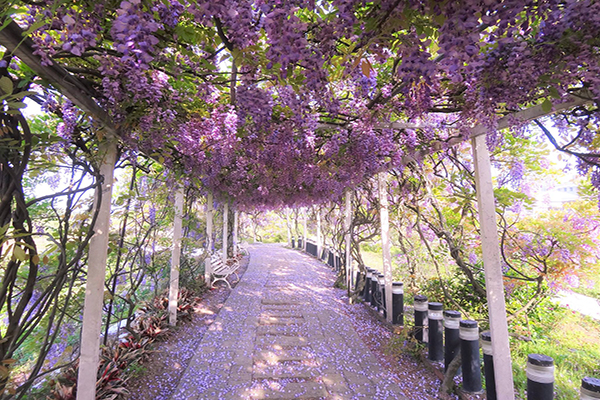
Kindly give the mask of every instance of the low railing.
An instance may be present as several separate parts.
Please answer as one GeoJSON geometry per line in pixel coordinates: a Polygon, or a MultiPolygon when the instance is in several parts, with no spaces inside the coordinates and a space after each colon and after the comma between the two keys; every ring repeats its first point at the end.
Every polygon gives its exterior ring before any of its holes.
{"type": "MultiPolygon", "coordinates": [[[[342,267],[342,260],[338,253],[330,246],[323,246],[319,254],[319,249],[316,243],[315,243],[307,239],[306,244],[306,252],[314,257],[319,259],[324,262],[337,272],[339,272],[342,267]]],[[[291,243],[292,248],[304,250],[303,241],[302,237],[296,238],[292,236],[291,243]]]]}
{"type": "MultiPolygon", "coordinates": [[[[490,331],[479,332],[478,322],[473,320],[462,320],[460,311],[453,310],[444,310],[441,302],[429,302],[425,295],[416,295],[413,299],[414,323],[413,333],[416,340],[427,347],[427,357],[430,361],[443,363],[445,372],[457,355],[461,354],[462,382],[462,390],[468,393],[479,393],[483,391],[481,367],[483,361],[487,400],[497,399],[494,375],[493,358],[490,331]],[[481,346],[483,357],[479,350],[481,346]]],[[[527,379],[527,400],[554,400],[554,361],[551,357],[540,354],[529,354],[526,367],[527,379]]],[[[367,272],[356,279],[357,283],[364,279],[365,283],[361,296],[364,304],[380,314],[383,319],[387,319],[387,310],[384,275],[375,269],[367,268],[367,272]]],[[[392,325],[403,326],[405,312],[403,282],[392,282],[392,325]]],[[[341,270],[341,258],[332,248],[324,247],[319,258],[317,245],[307,240],[306,252],[325,262],[336,271],[341,270]]],[[[580,400],[600,399],[600,379],[584,377],[581,384],[580,400]]],[[[296,249],[303,249],[302,238],[298,238],[296,249]]],[[[292,247],[296,244],[292,238],[292,247]]]]}

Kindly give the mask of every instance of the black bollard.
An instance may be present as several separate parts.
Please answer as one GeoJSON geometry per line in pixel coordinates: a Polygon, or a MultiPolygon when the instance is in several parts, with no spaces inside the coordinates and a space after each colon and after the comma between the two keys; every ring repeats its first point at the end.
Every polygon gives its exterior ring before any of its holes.
{"type": "Polygon", "coordinates": [[[463,390],[470,393],[478,393],[482,391],[479,346],[479,334],[477,322],[472,320],[460,320],[459,334],[461,341],[461,352],[463,376],[463,390]]]}
{"type": "Polygon", "coordinates": [[[414,316],[415,338],[417,341],[422,343],[424,335],[423,334],[424,329],[427,322],[427,309],[428,311],[427,297],[423,295],[414,295],[414,316]]]}
{"type": "MultiPolygon", "coordinates": [[[[354,287],[354,291],[356,291],[359,285],[362,276],[363,278],[364,276],[364,274],[359,271],[358,271],[355,276],[354,287]]],[[[363,296],[363,291],[361,291],[359,295],[360,298],[364,297],[363,296]]]]}
{"type": "Polygon", "coordinates": [[[436,302],[430,302],[428,308],[428,338],[429,338],[428,342],[429,350],[428,359],[432,361],[442,361],[444,358],[443,335],[443,304],[436,302]]]}
{"type": "Polygon", "coordinates": [[[362,294],[363,300],[365,303],[370,302],[370,297],[371,279],[372,273],[370,268],[366,267],[365,283],[362,294]]]}
{"type": "Polygon", "coordinates": [[[366,303],[370,303],[371,301],[371,282],[373,273],[371,268],[367,268],[366,278],[365,283],[363,294],[364,302],[366,303]]]}
{"type": "Polygon", "coordinates": [[[460,312],[452,310],[447,310],[442,314],[444,315],[445,339],[445,371],[447,370],[449,365],[458,353],[460,349],[459,325],[461,316],[460,312]]]}
{"type": "Polygon", "coordinates": [[[382,311],[384,318],[386,318],[386,311],[385,290],[385,278],[383,273],[378,273],[378,277],[379,291],[380,295],[379,304],[380,308],[378,308],[378,311],[382,311]]]}
{"type": "Polygon", "coordinates": [[[404,305],[403,282],[392,282],[393,311],[392,318],[392,324],[397,325],[404,326],[404,305]]]}
{"type": "Polygon", "coordinates": [[[484,366],[484,371],[486,386],[486,400],[497,400],[496,389],[494,371],[491,338],[491,331],[485,331],[481,333],[481,343],[483,352],[484,366]]]}
{"type": "Polygon", "coordinates": [[[295,239],[293,236],[291,239],[291,247],[294,248],[295,248],[295,239]]]}
{"type": "Polygon", "coordinates": [[[586,377],[582,379],[580,396],[580,400],[593,400],[600,399],[600,379],[590,377],[586,377]]]}
{"type": "Polygon", "coordinates": [[[527,400],[552,400],[554,397],[554,361],[552,357],[540,354],[529,354],[526,371],[527,377],[527,400]]]}
{"type": "Polygon", "coordinates": [[[378,276],[378,272],[374,269],[372,273],[371,290],[371,304],[370,302],[371,307],[376,308],[379,298],[378,290],[379,290],[378,276]]]}

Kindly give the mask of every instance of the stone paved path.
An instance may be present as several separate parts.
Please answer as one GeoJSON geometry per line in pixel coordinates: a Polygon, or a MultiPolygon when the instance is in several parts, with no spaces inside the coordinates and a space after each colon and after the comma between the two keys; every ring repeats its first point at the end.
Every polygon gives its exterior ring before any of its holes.
{"type": "Polygon", "coordinates": [[[251,259],[247,271],[224,305],[217,318],[206,333],[195,355],[174,394],[172,400],[209,399],[404,399],[397,384],[389,372],[381,367],[375,357],[362,342],[333,294],[333,273],[324,265],[306,255],[275,245],[250,246],[251,259]]]}

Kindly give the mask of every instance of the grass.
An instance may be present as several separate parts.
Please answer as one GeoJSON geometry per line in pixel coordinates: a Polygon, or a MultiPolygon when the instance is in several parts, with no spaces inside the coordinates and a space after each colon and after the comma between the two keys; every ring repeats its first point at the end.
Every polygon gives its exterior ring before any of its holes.
{"type": "Polygon", "coordinates": [[[579,390],[581,379],[587,376],[600,377],[600,323],[590,318],[561,307],[553,307],[541,306],[548,308],[544,314],[545,319],[532,331],[532,342],[513,342],[512,348],[513,366],[515,385],[521,396],[525,398],[526,381],[525,368],[527,360],[527,355],[533,353],[544,354],[554,358],[555,366],[555,390],[557,399],[574,400],[579,399],[579,390]]]}
{"type": "MultiPolygon", "coordinates": [[[[600,377],[600,322],[562,307],[554,305],[548,301],[543,303],[529,318],[522,326],[513,326],[511,330],[531,333],[532,340],[528,342],[514,339],[511,345],[515,386],[521,399],[526,399],[526,375],[525,371],[528,354],[537,353],[547,355],[554,358],[555,364],[555,398],[567,400],[578,400],[581,381],[586,376],[600,377]]],[[[365,246],[361,251],[365,265],[382,271],[382,255],[379,249],[365,246]]],[[[573,291],[600,299],[600,274],[590,277],[593,284],[583,286],[573,291]]],[[[419,267],[426,276],[436,276],[432,266],[420,264],[419,267]]],[[[395,266],[394,271],[394,279],[403,279],[406,272],[395,266]]]]}
{"type": "Polygon", "coordinates": [[[377,269],[378,270],[382,271],[383,269],[382,253],[378,253],[366,250],[361,250],[361,253],[365,266],[377,269]]]}

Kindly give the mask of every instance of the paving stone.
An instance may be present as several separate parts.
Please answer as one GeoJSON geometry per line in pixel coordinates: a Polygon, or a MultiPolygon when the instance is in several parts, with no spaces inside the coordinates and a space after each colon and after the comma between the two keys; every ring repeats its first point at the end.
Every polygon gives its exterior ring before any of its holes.
{"type": "Polygon", "coordinates": [[[246,392],[252,397],[250,398],[258,400],[265,399],[317,399],[326,398],[328,394],[325,388],[321,384],[313,382],[291,382],[279,385],[276,389],[267,387],[261,388],[254,388],[246,392]]]}
{"type": "Polygon", "coordinates": [[[315,358],[314,354],[309,351],[300,349],[283,349],[279,350],[265,350],[259,351],[254,353],[254,360],[263,360],[269,362],[276,362],[297,361],[310,360],[315,358]]]}
{"type": "Polygon", "coordinates": [[[318,376],[319,372],[313,367],[301,367],[294,365],[277,365],[273,366],[269,365],[255,365],[252,375],[253,379],[310,379],[318,376]]]}
{"type": "Polygon", "coordinates": [[[332,283],[335,278],[329,268],[309,257],[276,245],[251,246],[251,257],[248,269],[203,337],[171,400],[242,399],[254,400],[259,399],[405,399],[390,374],[382,368],[355,332],[352,324],[333,295],[332,283]]]}
{"type": "Polygon", "coordinates": [[[280,309],[282,310],[265,310],[261,312],[260,317],[265,318],[278,318],[276,317],[285,318],[300,318],[304,319],[304,317],[300,311],[298,310],[280,309]]]}
{"type": "Polygon", "coordinates": [[[305,325],[261,325],[256,328],[256,335],[259,336],[273,335],[292,336],[307,336],[309,332],[309,328],[305,325]]]}
{"type": "Polygon", "coordinates": [[[331,393],[340,393],[340,394],[348,392],[348,386],[345,377],[341,374],[331,373],[333,374],[328,374],[321,376],[320,380],[331,393]]]}
{"type": "Polygon", "coordinates": [[[259,317],[259,325],[296,325],[304,323],[304,318],[302,317],[299,318],[295,317],[259,317]]]}
{"type": "Polygon", "coordinates": [[[307,303],[299,299],[285,298],[266,298],[261,300],[261,304],[264,305],[272,305],[287,306],[304,305],[307,303]]]}
{"type": "Polygon", "coordinates": [[[293,336],[273,335],[271,336],[261,336],[257,337],[256,343],[258,347],[266,345],[286,347],[295,347],[308,346],[309,342],[307,338],[299,336],[293,336]]]}
{"type": "Polygon", "coordinates": [[[295,304],[262,304],[261,302],[261,308],[262,312],[269,312],[274,311],[274,312],[278,311],[297,312],[303,313],[303,317],[304,316],[304,312],[303,308],[299,305],[295,304]]]}

